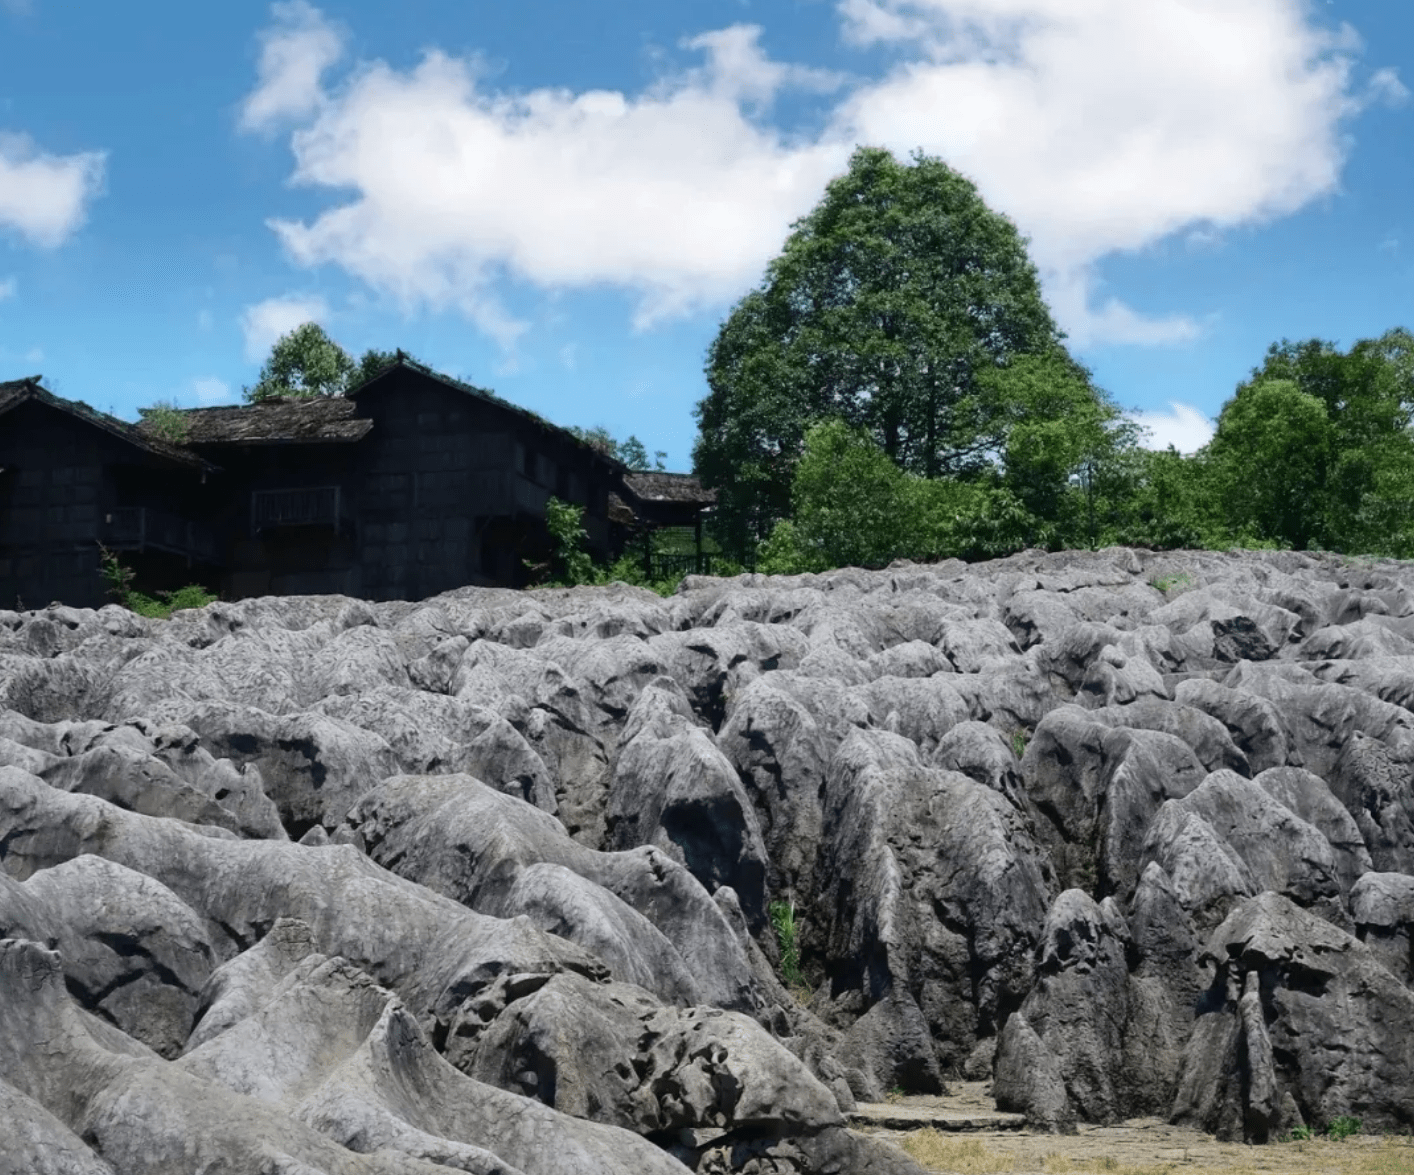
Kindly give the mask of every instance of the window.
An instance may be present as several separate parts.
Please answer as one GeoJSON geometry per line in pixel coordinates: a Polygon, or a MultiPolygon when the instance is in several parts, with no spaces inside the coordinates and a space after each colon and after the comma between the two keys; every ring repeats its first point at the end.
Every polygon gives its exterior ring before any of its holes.
{"type": "Polygon", "coordinates": [[[269,527],[321,525],[337,527],[340,511],[340,488],[335,486],[252,492],[252,530],[255,534],[269,527]]]}

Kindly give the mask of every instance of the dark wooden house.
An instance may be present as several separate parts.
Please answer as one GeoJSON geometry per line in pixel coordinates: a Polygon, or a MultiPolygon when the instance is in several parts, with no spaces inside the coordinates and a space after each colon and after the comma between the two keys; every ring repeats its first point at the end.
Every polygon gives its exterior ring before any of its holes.
{"type": "Polygon", "coordinates": [[[219,467],[229,488],[220,527],[227,537],[224,591],[234,598],[259,594],[342,593],[374,599],[419,598],[465,584],[521,585],[527,580],[526,564],[546,555],[545,505],[550,495],[583,506],[591,548],[601,558],[609,553],[608,495],[625,473],[622,466],[570,433],[492,395],[401,358],[343,399],[267,402],[251,406],[188,410],[186,447],[219,467]]]}
{"type": "Polygon", "coordinates": [[[213,466],[194,452],[143,433],[136,427],[46,391],[37,376],[0,384],[0,608],[41,607],[55,600],[81,605],[105,603],[105,588],[99,574],[100,543],[140,564],[146,579],[187,581],[216,574],[219,560],[218,537],[210,522],[216,491],[213,466]]]}
{"type": "Polygon", "coordinates": [[[97,573],[98,542],[124,555],[148,590],[199,582],[231,599],[255,595],[341,593],[373,599],[415,599],[467,584],[520,586],[549,552],[545,504],[551,495],[582,506],[592,555],[608,559],[646,525],[696,525],[709,498],[691,488],[663,474],[630,474],[620,463],[572,434],[502,399],[401,358],[342,399],[267,401],[253,405],[189,410],[135,427],[44,392],[37,378],[0,386],[0,604],[13,607],[15,595],[30,607],[56,599],[89,606],[104,602],[104,586],[97,573]],[[611,495],[619,524],[610,524],[611,495]]]}

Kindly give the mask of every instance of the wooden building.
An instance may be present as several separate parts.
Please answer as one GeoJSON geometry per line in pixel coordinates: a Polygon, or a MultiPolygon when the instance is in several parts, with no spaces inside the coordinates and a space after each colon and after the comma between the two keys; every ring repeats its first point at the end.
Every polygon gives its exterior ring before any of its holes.
{"type": "Polygon", "coordinates": [[[43,605],[53,599],[92,606],[104,602],[104,586],[97,574],[98,542],[123,554],[148,590],[197,581],[231,599],[255,595],[340,593],[372,599],[415,599],[467,584],[521,586],[528,567],[549,555],[544,509],[550,495],[582,506],[592,554],[600,560],[616,555],[633,528],[694,520],[711,500],[698,486],[695,516],[686,482],[661,503],[648,482],[673,475],[635,474],[573,434],[497,397],[402,357],[345,397],[190,410],[135,427],[51,395],[35,379],[0,385],[0,592],[0,607],[43,605]],[[610,526],[611,494],[631,525],[610,526]]]}
{"type": "Polygon", "coordinates": [[[46,391],[37,376],[0,384],[0,608],[41,607],[54,600],[90,606],[106,602],[99,572],[99,543],[140,562],[146,580],[187,582],[217,572],[218,538],[209,523],[215,501],[214,467],[196,453],[143,433],[136,427],[46,391]]]}

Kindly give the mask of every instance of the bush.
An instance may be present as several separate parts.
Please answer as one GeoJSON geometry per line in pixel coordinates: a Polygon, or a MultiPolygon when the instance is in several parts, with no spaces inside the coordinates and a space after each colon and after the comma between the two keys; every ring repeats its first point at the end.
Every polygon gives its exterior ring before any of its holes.
{"type": "Polygon", "coordinates": [[[135,574],[132,569],[123,566],[117,554],[100,545],[100,574],[108,584],[108,592],[119,604],[140,616],[155,619],[165,619],[178,610],[201,607],[220,599],[217,595],[208,592],[200,584],[190,584],[173,591],[159,591],[156,597],[134,590],[132,585],[135,574]]]}
{"type": "Polygon", "coordinates": [[[552,545],[552,566],[555,578],[552,582],[559,586],[570,586],[596,582],[596,577],[592,558],[584,547],[588,537],[583,527],[584,509],[551,496],[546,503],[546,522],[552,545]]]}
{"type": "Polygon", "coordinates": [[[926,561],[952,556],[974,561],[1001,556],[1043,541],[1042,526],[1009,488],[987,481],[969,482],[946,478],[926,479],[900,470],[866,433],[834,420],[811,428],[792,485],[793,518],[779,522],[758,549],[757,570],[769,574],[796,574],[846,566],[879,567],[899,558],[926,561]]]}
{"type": "Polygon", "coordinates": [[[1342,1115],[1332,1120],[1326,1127],[1326,1135],[1334,1141],[1340,1141],[1360,1132],[1362,1123],[1360,1118],[1342,1115]]]}

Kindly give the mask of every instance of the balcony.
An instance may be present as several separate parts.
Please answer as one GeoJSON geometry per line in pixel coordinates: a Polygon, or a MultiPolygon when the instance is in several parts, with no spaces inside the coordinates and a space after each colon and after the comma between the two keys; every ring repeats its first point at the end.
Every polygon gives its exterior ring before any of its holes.
{"type": "Polygon", "coordinates": [[[191,561],[216,563],[217,546],[215,538],[205,527],[166,512],[144,507],[116,507],[106,511],[100,529],[100,542],[112,551],[138,551],[155,550],[180,555],[191,561]]]}
{"type": "Polygon", "coordinates": [[[252,492],[252,534],[257,535],[266,530],[279,527],[329,527],[337,530],[341,519],[342,501],[341,488],[335,486],[252,492]]]}

